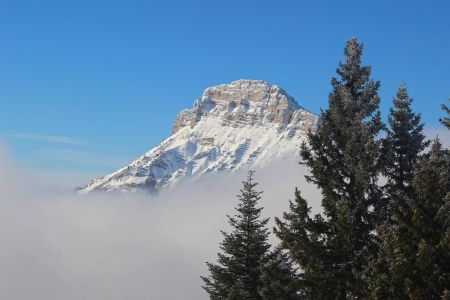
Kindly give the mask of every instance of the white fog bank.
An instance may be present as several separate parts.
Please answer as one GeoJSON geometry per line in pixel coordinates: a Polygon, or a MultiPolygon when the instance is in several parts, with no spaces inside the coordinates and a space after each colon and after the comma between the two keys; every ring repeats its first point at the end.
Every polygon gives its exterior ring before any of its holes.
{"type": "MultiPolygon", "coordinates": [[[[227,229],[226,214],[233,214],[242,180],[247,176],[244,171],[231,174],[213,175],[193,184],[184,184],[175,189],[162,192],[159,196],[139,195],[104,195],[100,194],[83,196],[61,192],[56,186],[53,191],[51,179],[39,178],[31,171],[19,166],[10,159],[4,150],[0,149],[0,282],[1,299],[13,300],[59,300],[186,299],[208,299],[201,287],[200,275],[207,275],[205,261],[214,261],[221,240],[220,229],[227,229]]],[[[283,161],[256,172],[255,177],[263,194],[264,215],[268,217],[281,216],[293,195],[294,187],[298,185],[309,200],[316,199],[312,204],[317,211],[320,197],[313,187],[305,183],[301,166],[296,163],[292,161],[283,161]]]]}

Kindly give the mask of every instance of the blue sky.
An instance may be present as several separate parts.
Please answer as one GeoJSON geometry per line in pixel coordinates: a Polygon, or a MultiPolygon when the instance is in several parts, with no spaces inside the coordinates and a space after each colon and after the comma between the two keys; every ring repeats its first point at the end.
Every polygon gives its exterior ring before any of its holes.
{"type": "Polygon", "coordinates": [[[192,1],[75,1],[40,1],[0,0],[0,135],[14,156],[25,164],[41,171],[83,173],[88,177],[111,171],[140,155],[169,135],[172,123],[178,111],[189,108],[206,87],[242,78],[263,79],[281,86],[303,106],[315,112],[327,105],[327,96],[330,90],[330,80],[342,55],[342,46],[353,35],[365,44],[364,62],[373,66],[373,78],[381,81],[382,112],[385,116],[396,88],[404,81],[415,100],[414,109],[422,114],[428,128],[439,128],[437,120],[442,114],[438,106],[450,95],[450,1],[192,1]]]}

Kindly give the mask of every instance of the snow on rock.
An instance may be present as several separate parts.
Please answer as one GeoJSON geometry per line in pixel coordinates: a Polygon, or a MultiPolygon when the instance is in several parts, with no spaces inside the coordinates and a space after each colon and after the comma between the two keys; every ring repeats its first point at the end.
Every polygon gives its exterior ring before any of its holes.
{"type": "Polygon", "coordinates": [[[78,190],[83,193],[94,191],[131,191],[144,190],[155,192],[164,187],[174,186],[183,179],[188,177],[195,179],[212,172],[225,171],[231,172],[238,169],[261,167],[268,163],[286,156],[298,155],[300,144],[305,141],[308,130],[313,129],[317,121],[317,116],[299,106],[295,100],[279,87],[260,80],[239,80],[230,83],[208,88],[204,91],[202,96],[194,102],[193,108],[181,111],[175,119],[171,135],[159,145],[149,151],[128,165],[117,171],[94,180],[78,190]]]}

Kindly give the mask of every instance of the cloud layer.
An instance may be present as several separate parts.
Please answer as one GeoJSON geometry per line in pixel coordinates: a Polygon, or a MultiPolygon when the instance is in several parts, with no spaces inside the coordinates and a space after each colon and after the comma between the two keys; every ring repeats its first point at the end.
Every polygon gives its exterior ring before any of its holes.
{"type": "MultiPolygon", "coordinates": [[[[173,190],[165,191],[158,196],[138,195],[95,195],[81,196],[68,193],[55,192],[51,189],[52,183],[35,177],[29,171],[12,162],[0,147],[0,238],[2,242],[0,249],[0,290],[4,299],[70,300],[81,299],[109,300],[113,299],[208,299],[201,287],[202,282],[198,276],[207,274],[204,261],[214,261],[221,237],[218,230],[228,229],[225,214],[233,214],[242,180],[246,172],[238,172],[231,175],[215,175],[195,183],[186,183],[173,190]]],[[[285,210],[296,186],[300,186],[308,199],[319,199],[313,188],[305,183],[301,168],[293,161],[285,161],[256,172],[259,189],[264,190],[262,202],[265,216],[271,217],[278,216],[285,210]]],[[[318,201],[312,205],[317,209],[318,201]]]]}
{"type": "MultiPolygon", "coordinates": [[[[64,300],[175,299],[208,299],[201,287],[200,275],[207,275],[205,261],[215,261],[221,237],[219,231],[228,228],[225,215],[233,214],[242,180],[247,175],[243,171],[232,174],[213,175],[194,183],[186,182],[175,189],[166,191],[157,196],[133,194],[129,195],[92,195],[82,196],[61,191],[60,181],[53,176],[43,176],[12,161],[0,143],[0,263],[0,290],[2,299],[64,300]]],[[[320,194],[304,180],[305,171],[293,158],[257,171],[256,179],[259,183],[259,189],[264,191],[262,202],[265,217],[280,216],[287,207],[295,186],[299,187],[313,208],[313,212],[318,212],[320,205],[320,194]]],[[[449,146],[449,131],[427,129],[426,134],[431,139],[437,135],[449,146]]],[[[272,235],[271,240],[274,245],[277,241],[272,235]]]]}

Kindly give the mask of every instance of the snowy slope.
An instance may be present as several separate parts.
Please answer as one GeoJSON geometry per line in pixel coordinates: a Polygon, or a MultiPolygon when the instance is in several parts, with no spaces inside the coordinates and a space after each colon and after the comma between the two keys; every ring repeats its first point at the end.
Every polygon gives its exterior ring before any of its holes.
{"type": "Polygon", "coordinates": [[[300,143],[305,140],[307,131],[315,126],[318,117],[300,107],[285,91],[264,81],[248,80],[239,80],[231,83],[206,89],[201,97],[195,101],[193,108],[185,110],[179,113],[173,125],[172,135],[155,147],[128,165],[117,171],[94,180],[79,190],[84,193],[92,191],[134,191],[142,189],[150,191],[157,191],[166,186],[173,186],[186,177],[195,179],[212,172],[225,171],[231,172],[238,169],[260,167],[277,159],[298,154],[300,143]]]}

